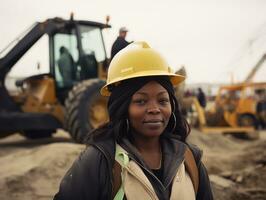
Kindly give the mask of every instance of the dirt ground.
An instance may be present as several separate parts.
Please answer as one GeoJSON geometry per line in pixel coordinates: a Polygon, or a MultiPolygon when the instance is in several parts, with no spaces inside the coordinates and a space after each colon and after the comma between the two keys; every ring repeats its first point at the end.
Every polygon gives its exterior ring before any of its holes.
{"type": "MultiPolygon", "coordinates": [[[[62,131],[58,131],[52,139],[32,140],[28,140],[17,134],[4,138],[0,140],[0,199],[7,200],[45,200],[52,199],[58,188],[61,179],[74,160],[84,148],[84,145],[74,144],[66,133],[62,131]]],[[[260,139],[256,140],[247,140],[235,138],[229,135],[213,134],[206,135],[196,130],[192,130],[189,141],[200,147],[204,153],[203,160],[208,169],[214,194],[216,200],[246,200],[250,199],[255,200],[259,200],[266,199],[266,131],[260,131],[260,139]]]]}

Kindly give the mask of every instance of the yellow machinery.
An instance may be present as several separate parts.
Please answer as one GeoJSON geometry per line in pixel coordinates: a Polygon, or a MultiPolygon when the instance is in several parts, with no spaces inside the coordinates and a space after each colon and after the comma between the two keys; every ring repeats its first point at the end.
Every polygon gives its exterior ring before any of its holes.
{"type": "MultiPolygon", "coordinates": [[[[20,133],[29,138],[49,137],[54,133],[56,129],[62,128],[69,132],[74,140],[78,142],[82,142],[90,130],[100,125],[108,119],[106,108],[107,99],[98,94],[100,89],[105,83],[105,76],[108,63],[102,32],[103,29],[111,27],[107,24],[89,21],[74,20],[72,15],[69,20],[58,18],[47,19],[46,21],[36,23],[23,35],[9,46],[7,50],[0,52],[0,136],[5,136],[14,133],[20,133]],[[47,35],[49,40],[49,72],[44,74],[42,73],[16,80],[16,86],[17,92],[13,93],[6,88],[5,81],[9,72],[31,47],[35,45],[43,35],[47,35]]],[[[27,71],[27,65],[24,69],[27,71]]]]}
{"type": "Polygon", "coordinates": [[[192,103],[197,116],[191,117],[191,121],[195,123],[195,117],[198,121],[197,122],[198,127],[205,133],[225,132],[232,133],[249,133],[254,132],[259,122],[259,116],[256,107],[258,103],[258,91],[262,91],[266,92],[266,82],[264,83],[247,83],[224,86],[220,88],[214,103],[209,110],[204,110],[200,105],[196,97],[191,98],[192,103]]]}
{"type": "Polygon", "coordinates": [[[258,102],[260,98],[258,93],[262,91],[266,92],[266,82],[261,82],[259,83],[243,83],[225,86],[222,86],[219,90],[218,94],[215,101],[216,107],[215,105],[216,110],[218,109],[222,109],[224,113],[224,118],[227,123],[232,127],[243,126],[252,126],[256,127],[258,123],[258,119],[259,117],[256,109],[258,102]]]}
{"type": "Polygon", "coordinates": [[[263,55],[259,61],[252,69],[243,83],[234,84],[221,86],[217,94],[214,102],[212,106],[210,106],[208,110],[204,110],[200,105],[196,97],[185,98],[182,103],[186,105],[187,109],[191,109],[195,112],[188,113],[188,118],[192,125],[198,127],[205,133],[214,133],[218,132],[231,133],[250,133],[254,135],[252,137],[256,135],[256,129],[261,122],[265,124],[266,122],[265,115],[261,115],[257,109],[257,105],[262,98],[265,103],[266,99],[266,82],[252,82],[252,79],[266,58],[266,55],[263,55]]]}

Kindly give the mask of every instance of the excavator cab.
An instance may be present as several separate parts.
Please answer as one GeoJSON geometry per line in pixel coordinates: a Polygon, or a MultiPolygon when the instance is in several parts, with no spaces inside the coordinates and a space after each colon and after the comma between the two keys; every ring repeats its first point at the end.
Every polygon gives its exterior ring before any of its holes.
{"type": "Polygon", "coordinates": [[[101,32],[101,28],[82,24],[74,24],[66,27],[50,37],[51,44],[50,49],[50,71],[55,80],[58,97],[63,103],[67,95],[69,90],[76,84],[84,80],[101,77],[102,79],[104,76],[102,72],[105,71],[107,62],[106,54],[101,32]]]}
{"type": "MultiPolygon", "coordinates": [[[[56,129],[62,128],[69,132],[75,141],[82,142],[89,132],[103,123],[108,120],[106,105],[107,99],[100,96],[99,91],[101,87],[105,84],[106,71],[108,62],[102,32],[103,29],[110,28],[110,25],[91,21],[86,21],[74,20],[72,16],[70,20],[66,20],[59,18],[49,19],[43,22],[36,23],[6,51],[4,55],[0,55],[0,136],[5,136],[17,132],[22,134],[29,138],[38,138],[51,136],[56,129]],[[37,63],[37,71],[27,76],[16,78],[15,85],[16,92],[13,92],[8,89],[7,78],[14,67],[30,49],[33,49],[35,45],[45,34],[48,39],[46,45],[49,52],[46,57],[43,49],[36,52],[43,58],[47,57],[47,66],[45,71],[37,63]]],[[[19,72],[33,71],[23,65],[19,72]]]]}

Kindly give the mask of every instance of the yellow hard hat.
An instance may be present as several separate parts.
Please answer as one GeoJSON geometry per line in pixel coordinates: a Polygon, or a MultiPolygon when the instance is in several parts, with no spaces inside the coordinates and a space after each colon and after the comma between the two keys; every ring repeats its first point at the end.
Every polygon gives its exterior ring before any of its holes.
{"type": "Polygon", "coordinates": [[[156,51],[149,46],[146,42],[134,42],[129,45],[125,48],[118,52],[112,60],[108,70],[107,81],[106,85],[102,87],[101,92],[102,96],[110,96],[111,92],[108,90],[108,86],[113,85],[118,85],[121,81],[138,77],[153,76],[169,76],[172,84],[176,85],[183,81],[185,78],[184,76],[173,73],[172,69],[169,66],[165,59],[156,51]]]}

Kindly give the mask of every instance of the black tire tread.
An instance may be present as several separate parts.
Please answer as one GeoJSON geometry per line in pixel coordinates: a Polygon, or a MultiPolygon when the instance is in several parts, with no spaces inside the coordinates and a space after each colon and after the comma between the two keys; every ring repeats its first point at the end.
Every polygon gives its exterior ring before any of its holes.
{"type": "Polygon", "coordinates": [[[103,81],[96,78],[97,79],[92,79],[83,81],[73,87],[73,89],[69,92],[68,97],[65,101],[65,119],[64,128],[69,132],[72,137],[76,142],[81,143],[83,142],[84,138],[87,133],[84,133],[84,130],[82,130],[81,125],[83,123],[87,123],[79,116],[79,112],[81,104],[83,100],[83,98],[88,98],[91,94],[95,93],[95,88],[101,87],[104,83],[103,81]]]}

